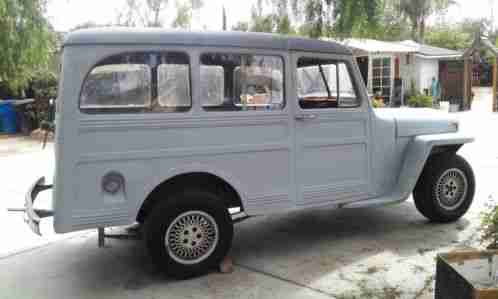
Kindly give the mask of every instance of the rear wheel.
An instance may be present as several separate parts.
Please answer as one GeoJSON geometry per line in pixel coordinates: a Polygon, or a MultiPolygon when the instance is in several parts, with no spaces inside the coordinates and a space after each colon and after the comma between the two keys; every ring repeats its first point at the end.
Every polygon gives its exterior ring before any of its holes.
{"type": "Polygon", "coordinates": [[[206,191],[186,191],[178,194],[165,201],[158,203],[146,220],[145,231],[145,237],[146,245],[153,260],[166,275],[179,279],[184,279],[204,274],[218,265],[226,255],[231,245],[233,234],[233,225],[229,213],[216,194],[206,191]]]}
{"type": "Polygon", "coordinates": [[[450,222],[455,221],[462,217],[468,210],[473,200],[475,188],[475,179],[472,169],[465,159],[453,153],[446,153],[432,157],[428,160],[424,169],[414,190],[413,195],[415,204],[420,213],[432,221],[437,222],[450,222]]]}

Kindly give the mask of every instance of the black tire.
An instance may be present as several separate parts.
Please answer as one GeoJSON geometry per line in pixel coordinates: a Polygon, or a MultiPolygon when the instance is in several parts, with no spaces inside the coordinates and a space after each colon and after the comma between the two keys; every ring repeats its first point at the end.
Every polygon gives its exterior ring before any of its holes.
{"type": "Polygon", "coordinates": [[[153,261],[159,268],[163,272],[168,276],[178,279],[185,279],[198,276],[206,273],[218,266],[228,252],[231,246],[233,235],[233,224],[227,209],[223,204],[219,196],[209,191],[197,191],[193,190],[176,193],[163,201],[159,201],[145,220],[145,233],[144,238],[146,246],[153,261]],[[183,259],[166,247],[165,240],[167,231],[170,226],[179,216],[185,213],[196,213],[199,212],[209,215],[215,221],[218,233],[217,243],[210,247],[215,247],[206,252],[205,259],[191,264],[187,264],[180,262],[174,259],[183,259]]]}
{"type": "MultiPolygon", "coordinates": [[[[475,189],[475,179],[473,171],[471,167],[465,159],[454,153],[445,153],[430,157],[427,162],[414,190],[413,195],[414,201],[417,208],[420,213],[433,222],[446,223],[455,221],[462,217],[469,209],[473,200],[475,189]],[[458,169],[465,177],[467,186],[466,191],[459,191],[465,188],[456,187],[453,191],[448,191],[444,186],[440,185],[438,193],[438,181],[442,178],[443,174],[451,172],[456,173],[451,169],[458,169]],[[446,205],[441,202],[444,200],[438,200],[438,194],[440,198],[444,198],[444,192],[448,197],[452,194],[457,194],[453,199],[449,199],[450,203],[446,205]],[[451,200],[455,201],[453,205],[451,200]]],[[[463,182],[457,174],[457,180],[463,182]]]]}

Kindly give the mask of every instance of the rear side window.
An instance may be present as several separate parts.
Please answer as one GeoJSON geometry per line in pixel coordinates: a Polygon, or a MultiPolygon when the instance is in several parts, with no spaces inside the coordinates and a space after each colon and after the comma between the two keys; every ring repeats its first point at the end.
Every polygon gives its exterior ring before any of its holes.
{"type": "Polygon", "coordinates": [[[202,105],[205,110],[212,111],[233,111],[256,110],[281,110],[284,106],[284,67],[282,58],[277,56],[213,53],[206,53],[201,56],[201,64],[200,71],[201,81],[200,92],[202,100],[202,105]]]}
{"type": "Polygon", "coordinates": [[[191,104],[189,57],[184,53],[168,52],[166,53],[131,53],[116,55],[103,60],[90,71],[83,85],[80,100],[81,111],[101,113],[124,112],[169,112],[190,110],[191,104]]]}

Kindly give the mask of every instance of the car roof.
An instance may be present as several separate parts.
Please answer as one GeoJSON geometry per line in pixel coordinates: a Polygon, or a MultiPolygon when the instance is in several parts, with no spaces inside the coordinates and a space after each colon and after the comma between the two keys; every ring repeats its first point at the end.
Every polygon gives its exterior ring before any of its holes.
{"type": "Polygon", "coordinates": [[[68,34],[63,46],[82,45],[143,44],[193,46],[231,47],[248,48],[253,48],[275,50],[318,52],[351,55],[351,50],[347,47],[335,42],[304,38],[286,36],[277,34],[246,32],[228,31],[220,32],[197,32],[175,31],[153,28],[137,28],[108,27],[104,28],[78,30],[68,34]]]}

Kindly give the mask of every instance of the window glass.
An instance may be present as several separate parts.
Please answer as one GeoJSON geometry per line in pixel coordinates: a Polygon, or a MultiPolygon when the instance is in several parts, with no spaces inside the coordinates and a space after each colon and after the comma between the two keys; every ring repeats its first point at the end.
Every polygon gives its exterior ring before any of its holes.
{"type": "Polygon", "coordinates": [[[169,111],[184,111],[190,109],[191,103],[189,58],[185,53],[171,52],[162,53],[156,52],[148,52],[146,53],[128,53],[112,56],[103,60],[93,68],[83,84],[80,101],[80,108],[86,112],[146,112],[169,111]]]}
{"type": "Polygon", "coordinates": [[[158,93],[158,104],[160,107],[171,108],[187,108],[191,106],[191,104],[189,74],[189,64],[162,64],[157,67],[158,93]]]}
{"type": "Polygon", "coordinates": [[[391,94],[391,58],[374,58],[372,62],[373,66],[372,81],[372,89],[375,95],[382,98],[385,104],[388,104],[391,94]]]}
{"type": "Polygon", "coordinates": [[[88,76],[83,87],[81,98],[81,108],[88,108],[103,109],[110,108],[134,108],[147,107],[151,101],[151,76],[150,69],[147,65],[139,64],[110,64],[95,67],[88,76]]]}
{"type": "Polygon", "coordinates": [[[224,71],[222,66],[215,66],[201,65],[200,69],[200,73],[201,85],[200,92],[203,97],[203,107],[213,107],[222,106],[224,101],[224,71]]]}
{"type": "Polygon", "coordinates": [[[322,59],[303,57],[298,60],[297,73],[297,88],[299,104],[301,108],[306,109],[329,108],[346,108],[359,106],[359,102],[349,69],[347,63],[334,60],[322,59]]]}
{"type": "Polygon", "coordinates": [[[201,67],[200,71],[201,79],[201,89],[202,105],[205,110],[226,111],[257,110],[281,110],[284,106],[284,86],[283,77],[284,71],[282,58],[274,56],[268,56],[237,54],[208,53],[201,56],[201,67]]]}

